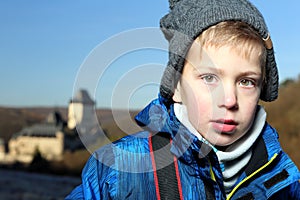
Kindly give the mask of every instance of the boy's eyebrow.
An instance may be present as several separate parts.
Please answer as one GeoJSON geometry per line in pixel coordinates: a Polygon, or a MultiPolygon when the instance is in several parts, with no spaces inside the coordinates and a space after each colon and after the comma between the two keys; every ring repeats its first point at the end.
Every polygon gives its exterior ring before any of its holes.
{"type": "Polygon", "coordinates": [[[248,71],[241,73],[240,76],[248,76],[252,75],[256,76],[260,76],[263,74],[260,72],[251,71],[248,71]]]}
{"type": "Polygon", "coordinates": [[[196,66],[194,67],[194,71],[198,71],[198,72],[203,70],[204,72],[204,70],[211,71],[212,71],[219,74],[223,74],[223,70],[216,68],[217,67],[206,66],[200,65],[202,66],[196,66]]]}
{"type": "Polygon", "coordinates": [[[219,74],[222,74],[220,75],[224,74],[224,71],[218,68],[209,66],[205,66],[201,65],[203,66],[195,66],[193,70],[194,71],[198,72],[207,71],[219,74]]]}

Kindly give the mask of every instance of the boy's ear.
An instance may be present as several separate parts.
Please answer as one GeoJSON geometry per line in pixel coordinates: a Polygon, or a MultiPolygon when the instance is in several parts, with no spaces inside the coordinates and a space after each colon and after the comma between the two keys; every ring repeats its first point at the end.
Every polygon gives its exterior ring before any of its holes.
{"type": "Polygon", "coordinates": [[[180,89],[181,87],[180,81],[179,80],[175,89],[174,94],[172,98],[174,102],[181,103],[182,102],[181,93],[180,89]]]}

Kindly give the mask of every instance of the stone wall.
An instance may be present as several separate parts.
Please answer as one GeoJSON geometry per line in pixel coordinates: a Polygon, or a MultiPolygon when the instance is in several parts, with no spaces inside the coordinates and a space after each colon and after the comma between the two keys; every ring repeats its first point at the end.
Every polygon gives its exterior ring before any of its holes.
{"type": "Polygon", "coordinates": [[[27,163],[31,162],[33,158],[36,154],[38,152],[46,159],[50,161],[55,160],[62,160],[63,158],[64,146],[64,134],[59,131],[55,133],[55,137],[43,137],[23,136],[19,136],[10,140],[9,143],[9,154],[13,157],[14,157],[19,161],[27,163]]]}

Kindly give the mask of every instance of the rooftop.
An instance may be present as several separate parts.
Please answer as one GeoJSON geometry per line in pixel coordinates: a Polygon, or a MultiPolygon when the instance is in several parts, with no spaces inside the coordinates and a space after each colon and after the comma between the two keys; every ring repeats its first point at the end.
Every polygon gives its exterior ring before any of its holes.
{"type": "Polygon", "coordinates": [[[87,91],[82,89],[83,90],[79,90],[76,94],[75,97],[72,98],[70,102],[71,103],[78,103],[87,104],[94,105],[95,103],[90,97],[87,91]]]}
{"type": "Polygon", "coordinates": [[[19,136],[23,136],[40,137],[56,137],[56,133],[62,129],[60,126],[56,126],[55,124],[50,124],[44,123],[46,124],[36,124],[30,127],[26,127],[16,134],[15,133],[15,137],[19,136]]]}

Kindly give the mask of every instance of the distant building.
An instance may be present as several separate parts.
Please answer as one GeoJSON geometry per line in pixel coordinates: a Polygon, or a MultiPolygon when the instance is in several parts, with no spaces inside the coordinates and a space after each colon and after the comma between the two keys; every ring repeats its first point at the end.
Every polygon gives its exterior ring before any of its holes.
{"type": "Polygon", "coordinates": [[[61,115],[57,112],[53,113],[49,114],[45,123],[40,124],[36,124],[30,127],[26,127],[19,132],[13,135],[9,142],[9,152],[11,156],[15,157],[18,161],[27,163],[31,162],[34,156],[39,152],[45,159],[50,160],[63,160],[64,144],[64,135],[63,131],[64,121],[62,121],[61,115]]]}
{"type": "Polygon", "coordinates": [[[98,121],[95,110],[95,103],[90,97],[86,90],[79,90],[76,94],[74,98],[70,100],[68,111],[68,128],[72,130],[74,129],[77,131],[80,138],[85,145],[90,147],[92,145],[103,136],[103,134],[102,130],[100,130],[98,121]]]}
{"type": "MultiPolygon", "coordinates": [[[[97,118],[95,114],[95,102],[90,97],[86,90],[80,90],[70,102],[68,108],[68,117],[67,122],[64,121],[59,112],[50,113],[44,123],[34,125],[30,127],[25,127],[19,132],[13,135],[9,142],[9,152],[10,156],[21,162],[29,163],[33,160],[34,156],[38,153],[44,158],[48,160],[62,160],[64,151],[69,150],[73,151],[84,147],[82,140],[84,140],[84,144],[95,142],[95,138],[99,137],[99,127],[97,118]],[[91,137],[85,137],[85,135],[91,135],[91,137]]],[[[1,153],[1,147],[0,149],[0,155],[1,153]]]]}
{"type": "Polygon", "coordinates": [[[79,90],[73,99],[70,100],[68,111],[68,127],[69,129],[73,129],[77,126],[86,127],[93,127],[98,124],[98,122],[95,117],[94,112],[95,114],[95,103],[90,97],[86,90],[79,90]]]}

